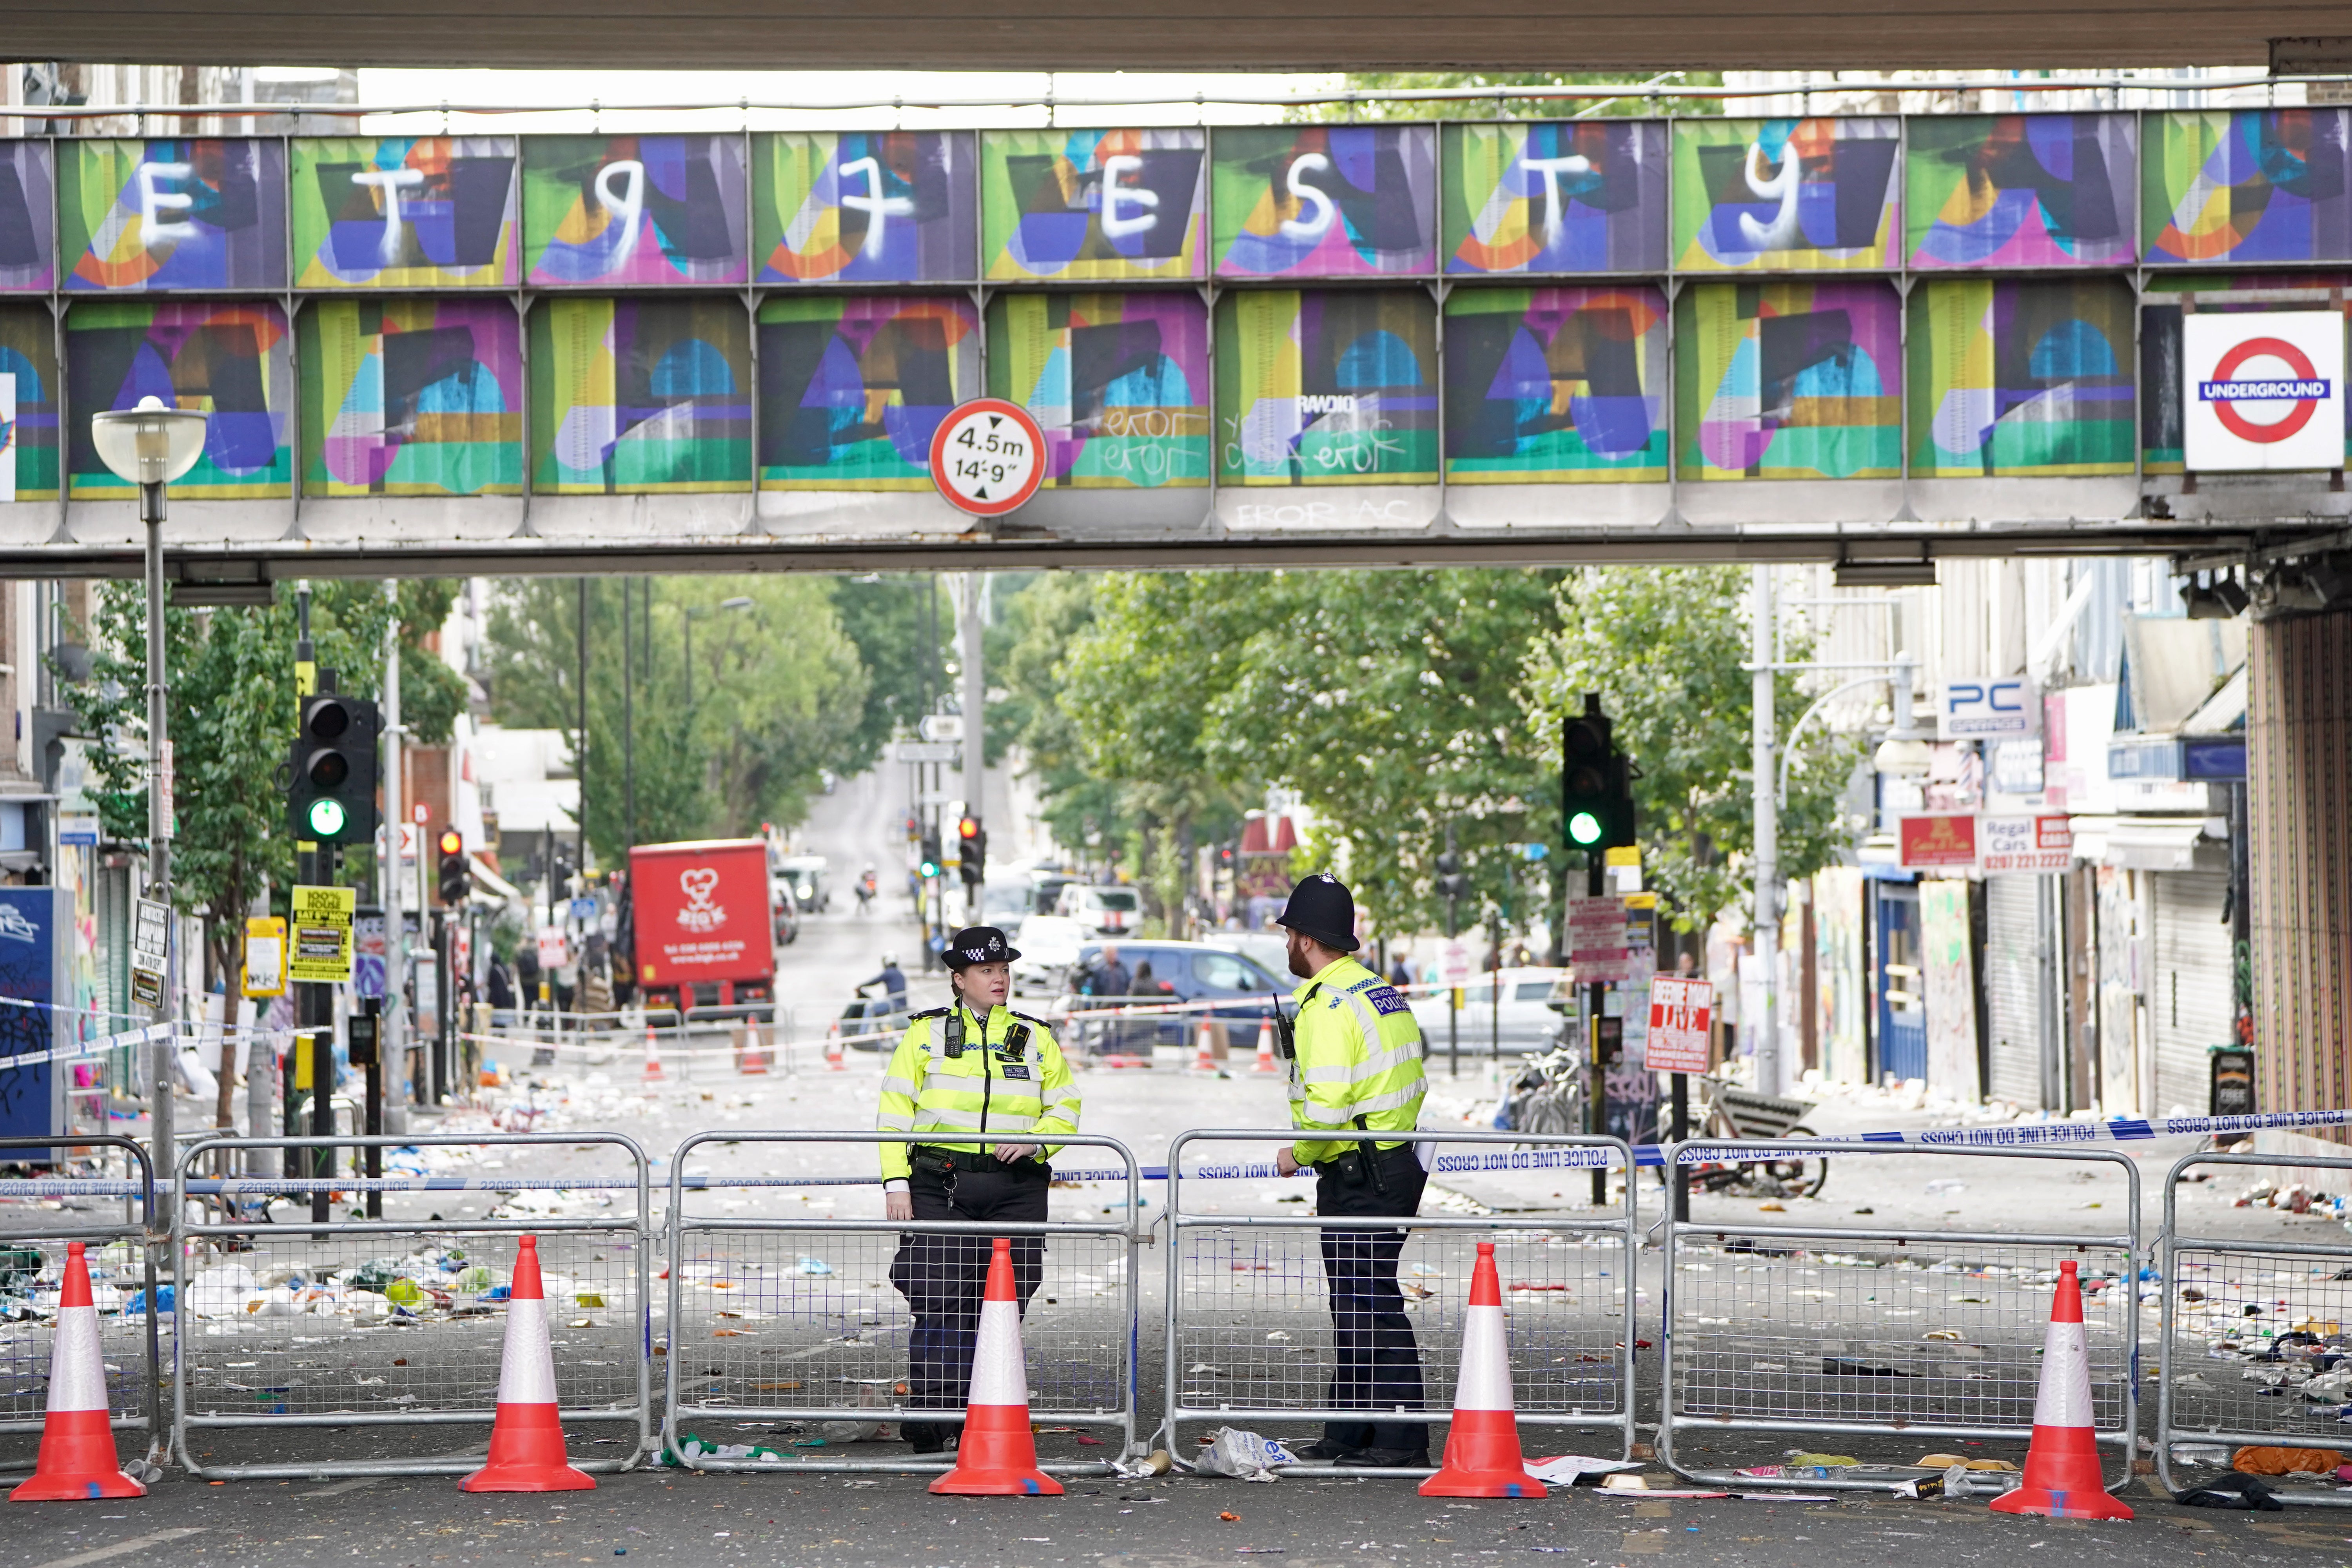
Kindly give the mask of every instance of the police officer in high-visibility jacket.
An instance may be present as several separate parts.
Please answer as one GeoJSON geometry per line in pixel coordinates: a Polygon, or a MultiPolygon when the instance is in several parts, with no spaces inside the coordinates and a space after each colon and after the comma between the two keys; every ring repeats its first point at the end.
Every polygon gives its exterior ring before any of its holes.
{"type": "MultiPolygon", "coordinates": [[[[1300,979],[1288,1081],[1293,1125],[1308,1135],[1278,1152],[1277,1167],[1286,1177],[1310,1167],[1318,1175],[1317,1211],[1320,1216],[1409,1216],[1417,1213],[1426,1177],[1415,1144],[1376,1136],[1414,1131],[1425,1089],[1421,1035],[1404,999],[1385,979],[1356,961],[1355,909],[1349,890],[1328,872],[1299,881],[1276,921],[1287,931],[1289,968],[1300,979]]],[[[1337,1363],[1328,1394],[1331,1409],[1418,1410],[1424,1392],[1418,1346],[1396,1276],[1405,1227],[1360,1231],[1326,1229],[1320,1236],[1337,1363]]],[[[1300,1450],[1306,1457],[1357,1467],[1418,1468],[1427,1464],[1427,1426],[1418,1421],[1328,1421],[1322,1439],[1300,1450]]]]}
{"type": "MultiPolygon", "coordinates": [[[[1064,1055],[1045,1022],[1007,1009],[1011,962],[1020,956],[996,927],[973,927],[956,932],[944,952],[955,1003],[913,1016],[887,1068],[875,1125],[881,1131],[916,1133],[919,1141],[881,1145],[887,1217],[892,1221],[1045,1221],[1053,1139],[1077,1131],[1081,1100],[1064,1055]]],[[[912,1408],[952,1409],[965,1404],[992,1243],[985,1235],[904,1235],[889,1276],[912,1310],[908,1404],[912,1408]]],[[[1024,1310],[1042,1280],[1043,1238],[1034,1235],[1013,1238],[1014,1284],[1024,1310]]],[[[950,1445],[944,1424],[908,1420],[900,1432],[919,1454],[941,1452],[950,1445]]]]}

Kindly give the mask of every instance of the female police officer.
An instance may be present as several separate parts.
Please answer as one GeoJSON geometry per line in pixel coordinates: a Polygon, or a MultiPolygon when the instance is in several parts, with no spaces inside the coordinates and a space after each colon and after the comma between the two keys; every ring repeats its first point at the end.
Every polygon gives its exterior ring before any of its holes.
{"type": "MultiPolygon", "coordinates": [[[[1052,1136],[1077,1131],[1081,1100],[1064,1056],[1045,1022],[1007,1009],[1011,962],[1019,956],[998,929],[982,926],[958,931],[944,950],[955,1003],[913,1016],[886,1069],[876,1128],[918,1134],[914,1143],[885,1142],[880,1149],[889,1220],[1045,1222],[1052,1136]]],[[[892,1283],[907,1298],[915,1320],[909,1345],[908,1405],[911,1408],[954,1409],[966,1402],[992,1241],[977,1233],[905,1235],[889,1271],[892,1283]]],[[[1043,1241],[1032,1234],[1012,1241],[1015,1287],[1024,1309],[1041,1283],[1043,1241]]],[[[908,1420],[900,1429],[916,1452],[940,1452],[948,1446],[942,1424],[908,1420]]]]}

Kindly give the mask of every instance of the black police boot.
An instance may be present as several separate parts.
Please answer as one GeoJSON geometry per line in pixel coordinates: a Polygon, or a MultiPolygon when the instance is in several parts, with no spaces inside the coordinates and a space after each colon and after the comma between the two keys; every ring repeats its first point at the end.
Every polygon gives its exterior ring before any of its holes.
{"type": "Polygon", "coordinates": [[[943,1424],[926,1422],[909,1421],[899,1424],[899,1435],[909,1446],[914,1454],[921,1455],[943,1453],[949,1450],[949,1427],[943,1424]]]}
{"type": "Polygon", "coordinates": [[[1290,1450],[1302,1459],[1316,1462],[1346,1462],[1346,1457],[1361,1451],[1354,1447],[1338,1443],[1327,1437],[1307,1444],[1293,1447],[1290,1450]]]}
{"type": "Polygon", "coordinates": [[[1362,1448],[1338,1457],[1335,1463],[1344,1468],[1429,1468],[1428,1454],[1425,1447],[1418,1449],[1362,1448]]]}

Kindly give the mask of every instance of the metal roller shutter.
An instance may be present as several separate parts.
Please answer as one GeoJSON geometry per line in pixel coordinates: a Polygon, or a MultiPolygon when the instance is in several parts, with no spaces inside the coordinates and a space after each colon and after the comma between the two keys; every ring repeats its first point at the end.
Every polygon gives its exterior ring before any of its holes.
{"type": "Polygon", "coordinates": [[[1989,1095],[2030,1110],[2042,1107],[2042,1006],[2039,990],[2043,971],[2037,876],[2001,875],[1987,878],[1987,921],[1985,989],[1988,1016],[1989,1095]]]}
{"type": "Polygon", "coordinates": [[[2226,872],[2169,872],[2154,874],[2154,963],[2147,1002],[2154,1026],[2157,1085],[2151,1106],[2158,1113],[2204,1114],[2209,1098],[2208,1047],[2231,1040],[2232,984],[2230,928],[2221,920],[2228,894],[2226,872]]]}

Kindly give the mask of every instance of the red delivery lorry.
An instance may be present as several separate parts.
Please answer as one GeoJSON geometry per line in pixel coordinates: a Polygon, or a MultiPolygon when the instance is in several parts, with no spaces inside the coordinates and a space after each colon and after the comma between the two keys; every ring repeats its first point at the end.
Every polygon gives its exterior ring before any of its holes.
{"type": "Polygon", "coordinates": [[[768,848],[761,838],[643,845],[631,849],[627,912],[639,991],[648,1007],[772,1005],[775,967],[768,848]]]}

